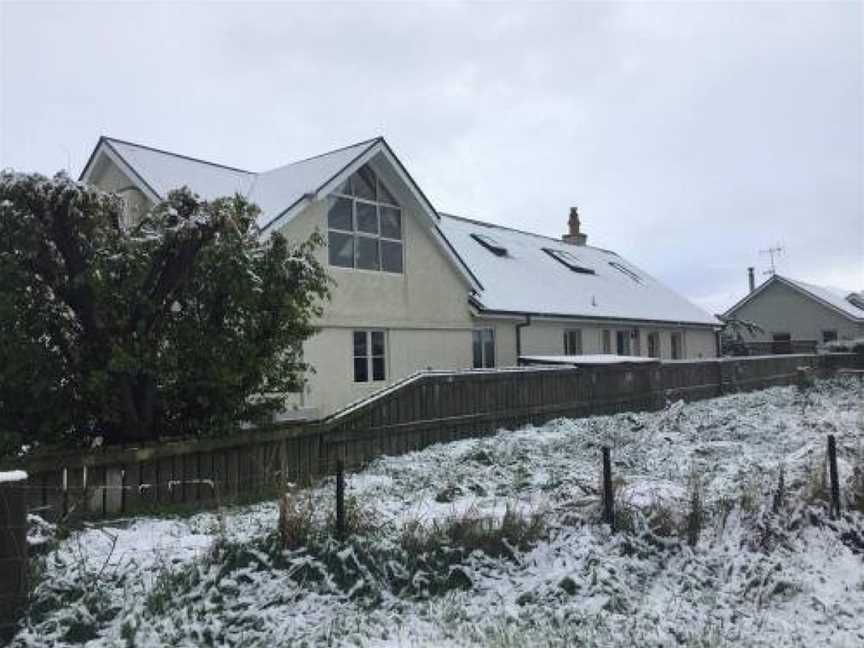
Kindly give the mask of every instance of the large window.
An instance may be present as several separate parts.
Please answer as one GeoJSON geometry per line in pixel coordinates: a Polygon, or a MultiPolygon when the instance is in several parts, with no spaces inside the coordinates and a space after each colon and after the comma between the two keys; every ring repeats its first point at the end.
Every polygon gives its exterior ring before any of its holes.
{"type": "Polygon", "coordinates": [[[328,212],[328,231],[329,263],[334,266],[399,273],[403,272],[402,212],[395,199],[370,167],[366,165],[334,192],[328,212]]]}
{"type": "Polygon", "coordinates": [[[568,356],[579,355],[583,354],[582,339],[582,333],[581,329],[569,329],[564,331],[564,354],[568,356]]]}
{"type": "Polygon", "coordinates": [[[838,339],[838,335],[837,330],[822,330],[822,342],[827,343],[835,341],[838,339]]]}
{"type": "Polygon", "coordinates": [[[495,367],[495,355],[494,332],[492,328],[476,329],[472,332],[473,340],[473,368],[490,368],[495,367]]]}
{"type": "Polygon", "coordinates": [[[386,371],[385,366],[385,336],[384,331],[376,330],[368,331],[356,329],[353,333],[353,351],[354,381],[360,383],[372,381],[381,381],[385,380],[386,371]]]}

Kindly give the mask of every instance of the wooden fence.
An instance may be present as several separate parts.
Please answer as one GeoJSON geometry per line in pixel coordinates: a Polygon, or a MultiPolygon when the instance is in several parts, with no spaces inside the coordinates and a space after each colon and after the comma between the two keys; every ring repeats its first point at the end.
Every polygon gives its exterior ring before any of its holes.
{"type": "Polygon", "coordinates": [[[323,420],[288,423],[265,429],[247,430],[227,438],[169,441],[126,448],[102,448],[86,452],[66,450],[43,452],[15,466],[28,471],[28,507],[49,517],[127,514],[174,507],[200,508],[277,493],[290,482],[303,483],[333,472],[337,459],[351,470],[382,454],[402,454],[435,443],[483,435],[529,423],[539,424],[557,417],[578,417],[629,410],[648,410],[661,407],[668,399],[698,399],[796,381],[801,366],[824,376],[839,368],[861,366],[863,356],[852,354],[794,355],[721,359],[477,370],[420,372],[323,420]]]}

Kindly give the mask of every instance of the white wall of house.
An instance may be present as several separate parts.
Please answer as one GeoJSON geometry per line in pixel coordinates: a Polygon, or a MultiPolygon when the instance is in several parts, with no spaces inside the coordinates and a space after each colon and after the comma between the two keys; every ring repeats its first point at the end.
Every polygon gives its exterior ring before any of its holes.
{"type": "MultiPolygon", "coordinates": [[[[432,368],[467,368],[472,364],[471,333],[474,326],[467,303],[469,285],[445,256],[421,216],[410,208],[403,208],[402,220],[403,226],[404,268],[400,274],[329,266],[327,247],[319,249],[317,255],[335,282],[331,288],[332,298],[325,306],[323,315],[317,324],[322,330],[304,345],[305,360],[315,367],[300,405],[316,408],[323,415],[421,369],[432,368]],[[352,334],[356,330],[384,330],[386,343],[385,362],[385,381],[354,382],[352,334]]],[[[312,204],[280,230],[290,239],[297,241],[308,239],[317,228],[326,238],[329,201],[324,200],[312,204]]]]}
{"type": "Polygon", "coordinates": [[[765,331],[751,338],[758,341],[771,341],[774,333],[790,333],[792,340],[815,340],[821,344],[824,331],[836,331],[839,339],[853,339],[864,335],[864,323],[857,323],[833,309],[823,305],[781,282],[774,282],[766,287],[750,301],[743,305],[733,313],[736,318],[756,323],[765,331]]]}
{"type": "Polygon", "coordinates": [[[522,329],[522,355],[560,355],[564,353],[564,333],[569,330],[581,330],[582,354],[598,354],[608,352],[603,345],[604,331],[608,330],[612,354],[617,353],[617,335],[619,331],[629,336],[629,355],[649,356],[648,336],[655,332],[659,337],[660,359],[672,359],[672,333],[680,334],[682,358],[716,358],[716,345],[714,331],[708,328],[682,327],[681,328],[644,325],[636,326],[632,323],[613,323],[581,322],[577,320],[550,320],[534,318],[531,325],[522,329]],[[638,339],[632,335],[634,329],[638,330],[638,339]]]}

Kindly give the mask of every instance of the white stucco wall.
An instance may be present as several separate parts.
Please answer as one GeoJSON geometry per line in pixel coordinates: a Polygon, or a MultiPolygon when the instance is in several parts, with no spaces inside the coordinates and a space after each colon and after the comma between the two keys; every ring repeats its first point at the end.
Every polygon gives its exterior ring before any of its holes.
{"type": "MultiPolygon", "coordinates": [[[[603,330],[609,330],[613,354],[616,350],[616,332],[620,330],[632,331],[635,326],[631,323],[597,323],[557,320],[547,320],[534,318],[531,325],[522,329],[522,355],[561,355],[564,351],[564,330],[580,329],[582,333],[583,354],[596,354],[603,353],[603,330]]],[[[683,327],[667,327],[643,325],[637,327],[639,331],[640,348],[638,355],[648,357],[648,333],[658,332],[660,337],[660,358],[671,359],[671,336],[674,331],[682,333],[683,351],[683,358],[716,358],[716,345],[714,331],[710,329],[683,327]]],[[[635,340],[631,337],[631,355],[636,355],[635,340]]]]}
{"type": "Polygon", "coordinates": [[[751,339],[761,341],[771,341],[773,333],[790,333],[793,340],[815,340],[821,344],[823,331],[828,330],[836,330],[840,339],[852,339],[864,335],[864,323],[857,323],[833,310],[803,295],[798,291],[778,281],[767,286],[750,301],[743,305],[733,313],[736,318],[758,324],[765,331],[751,339]]]}
{"type": "MultiPolygon", "coordinates": [[[[419,370],[429,368],[467,368],[472,364],[471,333],[474,326],[467,302],[469,286],[440,250],[427,225],[419,214],[407,208],[403,210],[404,271],[400,274],[342,268],[329,266],[326,246],[319,249],[317,256],[328,270],[335,283],[331,288],[331,301],[325,305],[324,313],[318,324],[322,330],[304,345],[305,358],[317,371],[308,377],[309,384],[303,399],[303,406],[316,408],[320,414],[325,415],[352,401],[419,370]],[[386,333],[386,381],[355,383],[353,379],[352,331],[382,328],[386,333]]],[[[311,205],[281,230],[290,240],[306,240],[317,228],[326,238],[328,201],[320,201],[311,205]]]]}

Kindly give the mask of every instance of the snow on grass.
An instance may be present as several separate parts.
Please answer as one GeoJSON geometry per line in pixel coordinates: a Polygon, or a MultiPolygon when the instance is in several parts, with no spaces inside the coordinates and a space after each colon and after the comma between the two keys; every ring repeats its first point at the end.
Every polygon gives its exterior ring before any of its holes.
{"type": "Polygon", "coordinates": [[[437,445],[412,454],[380,459],[346,481],[350,501],[364,511],[364,531],[339,542],[325,531],[333,506],[333,479],[296,496],[298,502],[308,501],[318,531],[301,547],[282,549],[277,536],[278,505],[269,503],[179,519],[147,518],[104,524],[72,533],[41,560],[32,608],[13,646],[86,645],[354,646],[526,646],[531,645],[864,646],[864,516],[857,511],[831,522],[822,501],[825,434],[836,434],[846,508],[864,505],[853,493],[863,482],[861,382],[822,381],[804,393],[790,386],[689,404],[673,403],[663,411],[557,421],[487,437],[437,445]],[[532,527],[521,548],[501,541],[486,551],[464,549],[453,538],[471,538],[477,518],[525,520],[542,512],[543,529],[532,527]],[[611,445],[620,531],[614,535],[599,522],[600,446],[611,445]],[[706,517],[695,548],[687,545],[685,530],[694,480],[700,482],[706,517]],[[778,514],[772,513],[781,465],[786,485],[778,514]]]}

